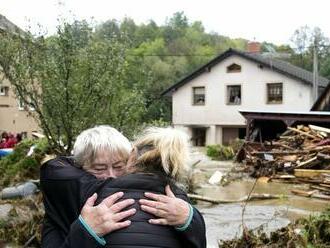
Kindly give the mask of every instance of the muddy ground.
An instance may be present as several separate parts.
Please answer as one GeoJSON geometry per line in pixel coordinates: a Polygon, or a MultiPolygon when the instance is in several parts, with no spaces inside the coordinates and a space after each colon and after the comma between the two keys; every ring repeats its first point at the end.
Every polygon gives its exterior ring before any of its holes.
{"type": "MultiPolygon", "coordinates": [[[[291,194],[291,189],[308,187],[305,185],[298,185],[272,182],[268,183],[258,182],[253,192],[263,194],[261,193],[277,194],[284,195],[281,199],[250,202],[247,204],[244,216],[242,222],[242,217],[243,203],[238,203],[214,205],[198,201],[197,206],[203,214],[206,222],[208,248],[218,247],[218,240],[228,240],[242,235],[242,223],[252,230],[262,226],[266,233],[270,232],[285,226],[297,219],[303,217],[313,214],[317,214],[329,207],[329,202],[322,200],[301,197],[291,194]]],[[[241,173],[234,173],[230,172],[238,165],[231,161],[211,161],[205,154],[204,148],[195,148],[193,155],[193,161],[201,161],[194,167],[193,179],[195,187],[195,193],[216,199],[229,200],[236,200],[249,194],[254,184],[254,180],[241,173]],[[225,186],[208,184],[208,179],[215,171],[219,171],[226,175],[231,174],[225,186]]]]}

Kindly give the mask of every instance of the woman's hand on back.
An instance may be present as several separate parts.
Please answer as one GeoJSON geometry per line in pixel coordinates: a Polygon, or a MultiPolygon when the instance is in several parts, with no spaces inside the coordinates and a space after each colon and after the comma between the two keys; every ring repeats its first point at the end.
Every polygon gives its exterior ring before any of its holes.
{"type": "Polygon", "coordinates": [[[189,204],[185,201],[179,198],[177,198],[171,190],[169,184],[165,188],[166,195],[162,195],[151,193],[146,192],[145,196],[151,200],[142,199],[138,200],[141,205],[141,209],[144,211],[154,215],[159,218],[149,220],[149,223],[154,224],[163,225],[180,226],[185,224],[189,216],[189,210],[190,212],[189,204]]]}
{"type": "Polygon", "coordinates": [[[131,221],[127,220],[125,221],[121,221],[124,219],[135,214],[136,210],[134,208],[121,212],[125,208],[133,204],[135,200],[131,199],[127,199],[119,202],[116,202],[123,196],[123,192],[118,192],[111,195],[106,198],[98,205],[94,206],[95,202],[97,198],[97,194],[95,193],[87,200],[83,208],[82,207],[81,215],[84,220],[93,230],[98,236],[103,236],[113,231],[124,228],[130,225],[131,221]]]}

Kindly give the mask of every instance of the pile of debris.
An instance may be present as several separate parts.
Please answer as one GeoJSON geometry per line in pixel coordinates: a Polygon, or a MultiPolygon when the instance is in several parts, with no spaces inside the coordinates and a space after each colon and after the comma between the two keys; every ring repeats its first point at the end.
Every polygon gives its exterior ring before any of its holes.
{"type": "Polygon", "coordinates": [[[246,165],[252,169],[252,177],[273,176],[277,174],[294,174],[296,169],[305,169],[330,170],[330,129],[313,125],[303,126],[305,125],[300,125],[295,128],[290,127],[280,136],[278,140],[261,143],[245,142],[238,156],[238,160],[244,160],[246,165]]]}
{"type": "Polygon", "coordinates": [[[240,151],[237,155],[237,159],[241,162],[245,162],[246,170],[254,177],[268,181],[278,181],[290,183],[298,183],[309,184],[309,190],[304,190],[294,189],[291,193],[302,196],[330,200],[330,129],[313,125],[304,126],[300,125],[294,128],[290,126],[276,141],[269,141],[262,143],[245,142],[240,151]]]}

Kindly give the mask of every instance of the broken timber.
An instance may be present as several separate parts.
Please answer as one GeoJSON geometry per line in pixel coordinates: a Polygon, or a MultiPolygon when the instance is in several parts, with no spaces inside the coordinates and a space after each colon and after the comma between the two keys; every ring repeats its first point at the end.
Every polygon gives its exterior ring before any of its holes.
{"type": "Polygon", "coordinates": [[[215,204],[221,204],[236,203],[248,201],[262,200],[277,199],[281,199],[286,197],[285,195],[265,194],[251,194],[250,197],[246,196],[243,197],[237,200],[224,200],[216,199],[195,194],[188,194],[188,197],[191,199],[203,201],[215,204]]]}

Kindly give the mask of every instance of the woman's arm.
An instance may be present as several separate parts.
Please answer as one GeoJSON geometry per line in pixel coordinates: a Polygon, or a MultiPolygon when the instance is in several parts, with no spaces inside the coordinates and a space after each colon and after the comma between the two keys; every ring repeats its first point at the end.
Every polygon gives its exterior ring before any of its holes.
{"type": "Polygon", "coordinates": [[[206,234],[205,223],[202,215],[197,209],[193,207],[189,208],[189,200],[188,196],[184,193],[179,194],[175,197],[168,184],[165,189],[166,195],[162,195],[151,193],[145,193],[145,196],[151,200],[142,199],[139,201],[141,205],[142,210],[154,215],[158,217],[157,219],[151,219],[148,221],[152,224],[165,225],[170,225],[176,227],[185,227],[183,228],[176,228],[179,234],[185,241],[186,247],[202,248],[206,248],[206,234]],[[187,223],[187,220],[190,221],[190,223],[187,223]],[[188,217],[192,214],[191,218],[188,217]],[[189,211],[192,210],[192,213],[189,211]]]}
{"type": "Polygon", "coordinates": [[[42,248],[71,248],[94,247],[100,247],[96,240],[88,233],[78,221],[75,221],[71,224],[70,229],[68,234],[63,233],[60,228],[57,227],[55,223],[54,223],[45,216],[43,225],[41,245],[42,248]]]}
{"type": "Polygon", "coordinates": [[[123,196],[117,193],[106,198],[98,205],[94,207],[96,196],[90,196],[102,186],[102,182],[98,181],[94,177],[70,164],[70,160],[63,158],[58,158],[42,165],[40,176],[40,181],[45,209],[45,218],[42,236],[42,247],[75,247],[82,248],[80,242],[91,242],[91,247],[99,244],[90,234],[78,219],[80,213],[85,221],[97,234],[101,236],[117,229],[125,227],[131,223],[119,221],[135,213],[133,209],[129,211],[120,212],[128,206],[132,204],[129,199],[118,203],[116,201],[123,196]]]}

